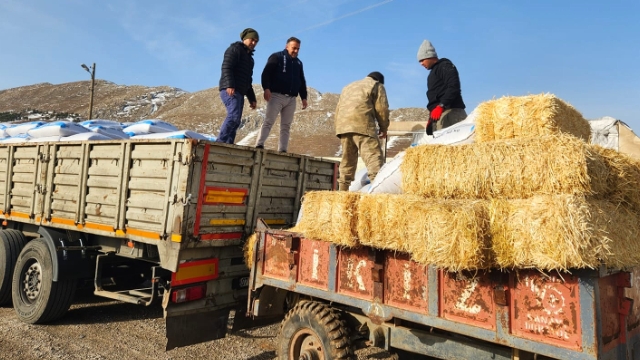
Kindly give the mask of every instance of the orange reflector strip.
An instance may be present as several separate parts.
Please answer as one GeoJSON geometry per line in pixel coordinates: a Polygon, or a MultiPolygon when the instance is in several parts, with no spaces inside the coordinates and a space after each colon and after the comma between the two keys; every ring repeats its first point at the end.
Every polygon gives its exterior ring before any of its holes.
{"type": "Polygon", "coordinates": [[[76,226],[75,220],[60,218],[52,217],[50,221],[50,223],[56,223],[71,226],[76,226]]]}
{"type": "Polygon", "coordinates": [[[248,191],[247,189],[237,188],[208,187],[207,187],[205,189],[205,195],[203,201],[204,204],[221,204],[240,205],[244,204],[245,199],[247,195],[248,191]]]}
{"type": "Polygon", "coordinates": [[[218,277],[218,259],[216,258],[192,261],[179,264],[178,271],[172,274],[171,286],[176,286],[199,282],[208,281],[218,277]]]}
{"type": "Polygon", "coordinates": [[[269,225],[281,225],[286,224],[286,220],[284,219],[264,219],[264,222],[269,225]]]}
{"type": "Polygon", "coordinates": [[[180,243],[182,240],[182,236],[179,234],[171,234],[171,241],[180,243]]]}
{"type": "Polygon", "coordinates": [[[161,239],[161,235],[157,233],[153,232],[135,229],[127,228],[126,231],[127,234],[132,235],[138,236],[155,240],[159,240],[161,239]]]}
{"type": "Polygon", "coordinates": [[[103,230],[101,231],[113,232],[114,230],[113,226],[106,225],[102,224],[92,223],[85,223],[84,227],[90,229],[103,230]]]}
{"type": "MultiPolygon", "coordinates": [[[[28,214],[19,212],[12,212],[8,215],[11,217],[27,218],[27,219],[31,217],[28,214]]],[[[75,225],[75,223],[72,224],[75,225]]]]}
{"type": "Polygon", "coordinates": [[[211,220],[210,220],[209,224],[215,226],[227,226],[242,225],[246,224],[244,219],[213,219],[211,220]]]}

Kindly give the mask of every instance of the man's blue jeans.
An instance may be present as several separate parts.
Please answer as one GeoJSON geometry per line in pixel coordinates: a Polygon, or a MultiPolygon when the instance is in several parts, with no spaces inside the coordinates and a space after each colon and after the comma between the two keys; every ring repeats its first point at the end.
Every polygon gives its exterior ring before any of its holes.
{"type": "Polygon", "coordinates": [[[236,91],[233,96],[227,95],[226,88],[220,90],[220,96],[224,105],[225,105],[227,111],[227,115],[223,123],[216,141],[231,144],[233,144],[235,140],[237,130],[240,126],[244,102],[244,96],[236,91]]]}

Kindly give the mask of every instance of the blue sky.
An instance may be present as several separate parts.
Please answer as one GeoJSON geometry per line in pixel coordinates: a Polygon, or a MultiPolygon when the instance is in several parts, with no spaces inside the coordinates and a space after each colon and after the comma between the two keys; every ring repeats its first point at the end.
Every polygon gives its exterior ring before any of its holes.
{"type": "Polygon", "coordinates": [[[469,112],[482,101],[506,95],[552,93],[575,106],[588,119],[609,116],[624,120],[640,134],[640,1],[554,1],[548,0],[528,1],[324,0],[255,1],[176,0],[1,0],[0,5],[0,90],[43,82],[56,84],[89,79],[80,64],[97,63],[95,77],[124,85],[173,86],[192,92],[217,86],[223,52],[230,43],[237,40],[242,29],[252,27],[258,30],[261,38],[255,53],[254,83],[259,83],[260,74],[268,56],[283,49],[289,35],[302,39],[300,58],[304,63],[308,85],[322,92],[339,93],[343,86],[375,70],[384,73],[391,107],[424,107],[427,103],[425,94],[428,72],[417,63],[416,52],[423,39],[431,40],[440,56],[452,60],[460,72],[464,100],[469,112]]]}

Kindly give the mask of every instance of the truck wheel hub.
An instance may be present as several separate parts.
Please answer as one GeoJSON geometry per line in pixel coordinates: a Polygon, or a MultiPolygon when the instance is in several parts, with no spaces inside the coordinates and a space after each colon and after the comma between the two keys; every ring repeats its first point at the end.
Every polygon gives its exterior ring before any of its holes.
{"type": "Polygon", "coordinates": [[[302,360],[321,360],[325,359],[322,343],[315,333],[308,329],[302,329],[292,337],[292,343],[294,346],[290,349],[291,352],[289,358],[295,359],[297,354],[297,359],[302,360]]]}
{"type": "Polygon", "coordinates": [[[37,262],[35,262],[29,266],[25,273],[25,276],[23,282],[23,287],[26,297],[31,300],[35,300],[38,296],[41,288],[42,280],[42,272],[40,264],[37,262]]]}

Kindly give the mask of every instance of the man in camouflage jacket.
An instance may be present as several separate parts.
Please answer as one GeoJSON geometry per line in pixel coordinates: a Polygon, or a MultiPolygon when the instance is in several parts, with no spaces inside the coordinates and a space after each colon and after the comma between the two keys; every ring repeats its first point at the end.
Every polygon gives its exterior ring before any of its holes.
{"type": "Polygon", "coordinates": [[[383,75],[378,72],[372,72],[366,78],[354,82],[346,86],[341,93],[335,114],[335,121],[336,135],[341,139],[342,151],[342,158],[339,169],[340,175],[338,182],[340,190],[348,190],[351,183],[354,179],[357,165],[358,155],[362,158],[366,166],[370,181],[374,180],[383,163],[383,156],[380,144],[379,138],[386,138],[387,130],[389,126],[389,107],[385,88],[383,75]]]}

